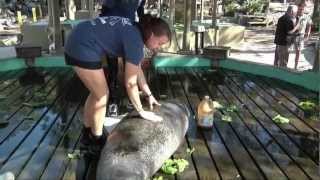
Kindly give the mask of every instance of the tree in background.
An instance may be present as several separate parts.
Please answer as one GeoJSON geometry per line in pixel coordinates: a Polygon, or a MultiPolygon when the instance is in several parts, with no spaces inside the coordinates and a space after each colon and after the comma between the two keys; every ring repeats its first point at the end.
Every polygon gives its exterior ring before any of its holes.
{"type": "Polygon", "coordinates": [[[314,7],[312,19],[314,23],[316,26],[317,27],[319,28],[320,24],[320,0],[314,0],[314,7]]]}

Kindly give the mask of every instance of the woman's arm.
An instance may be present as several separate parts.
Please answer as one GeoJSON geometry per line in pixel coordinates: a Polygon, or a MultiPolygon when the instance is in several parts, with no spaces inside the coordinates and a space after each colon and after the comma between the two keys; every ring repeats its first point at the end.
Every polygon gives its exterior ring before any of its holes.
{"type": "Polygon", "coordinates": [[[138,79],[138,84],[140,88],[143,92],[144,94],[148,96],[152,94],[152,93],[147,83],[143,72],[141,67],[141,63],[139,66],[138,79]]]}
{"type": "Polygon", "coordinates": [[[139,95],[138,85],[137,82],[139,71],[139,66],[126,62],[125,65],[125,86],[130,100],[135,108],[138,112],[143,110],[141,102],[139,95]]]}
{"type": "Polygon", "coordinates": [[[140,63],[139,69],[138,80],[138,84],[140,88],[143,92],[148,98],[150,109],[153,110],[153,104],[160,105],[156,99],[154,97],[146,81],[143,71],[141,67],[141,65],[140,63]]]}
{"type": "Polygon", "coordinates": [[[137,85],[139,72],[140,67],[135,65],[128,62],[126,62],[125,67],[125,86],[127,90],[128,95],[130,100],[134,106],[135,108],[139,113],[142,118],[153,121],[162,121],[162,118],[152,112],[148,111],[144,111],[143,109],[139,95],[138,84],[137,85]]]}

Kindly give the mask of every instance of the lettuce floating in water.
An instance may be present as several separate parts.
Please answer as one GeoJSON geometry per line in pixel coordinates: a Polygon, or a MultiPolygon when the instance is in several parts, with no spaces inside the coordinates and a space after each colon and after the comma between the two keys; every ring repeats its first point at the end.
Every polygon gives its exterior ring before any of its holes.
{"type": "Polygon", "coordinates": [[[238,110],[237,106],[235,105],[231,105],[225,109],[227,110],[225,111],[230,112],[237,112],[238,110]]]}
{"type": "Polygon", "coordinates": [[[291,121],[289,119],[282,116],[278,114],[278,115],[273,118],[272,120],[277,123],[282,124],[288,123],[291,121]]]}
{"type": "Polygon", "coordinates": [[[228,122],[232,122],[232,117],[228,115],[222,115],[222,116],[221,120],[224,121],[228,122]]]}
{"type": "Polygon", "coordinates": [[[299,103],[299,107],[306,111],[311,111],[315,109],[316,105],[316,104],[310,101],[303,101],[299,103]]]}
{"type": "Polygon", "coordinates": [[[68,153],[68,158],[71,159],[79,159],[80,157],[80,152],[78,151],[73,152],[75,153],[68,153]]]}
{"type": "Polygon", "coordinates": [[[225,107],[222,105],[217,101],[212,101],[213,107],[216,109],[222,109],[225,107]]]}
{"type": "Polygon", "coordinates": [[[163,180],[163,176],[157,176],[159,177],[155,177],[151,180],[163,180]]]}
{"type": "Polygon", "coordinates": [[[162,164],[161,170],[166,174],[174,175],[175,174],[178,172],[180,173],[184,171],[185,168],[189,165],[188,161],[187,161],[183,159],[169,159],[165,160],[165,161],[163,165],[162,164]]]}
{"type": "Polygon", "coordinates": [[[187,148],[186,153],[187,151],[187,154],[191,155],[195,150],[195,148],[193,146],[190,150],[190,148],[187,148]]]}

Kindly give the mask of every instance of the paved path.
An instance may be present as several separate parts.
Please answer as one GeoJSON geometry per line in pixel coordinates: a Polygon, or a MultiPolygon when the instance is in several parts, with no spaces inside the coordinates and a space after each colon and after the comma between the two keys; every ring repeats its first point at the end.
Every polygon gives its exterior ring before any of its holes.
{"type": "MultiPolygon", "coordinates": [[[[255,27],[247,30],[246,29],[244,42],[240,43],[238,47],[234,47],[231,52],[231,58],[239,59],[240,60],[261,63],[266,64],[273,65],[274,59],[275,44],[273,43],[274,37],[274,27],[268,27],[270,28],[262,27],[255,27]]],[[[314,44],[319,36],[319,34],[313,34],[309,41],[305,42],[306,46],[302,53],[302,54],[298,63],[298,70],[301,71],[311,69],[314,61],[315,52],[315,48],[314,44]]],[[[295,55],[293,46],[290,51],[288,66],[288,68],[294,68],[294,63],[295,55]]]]}

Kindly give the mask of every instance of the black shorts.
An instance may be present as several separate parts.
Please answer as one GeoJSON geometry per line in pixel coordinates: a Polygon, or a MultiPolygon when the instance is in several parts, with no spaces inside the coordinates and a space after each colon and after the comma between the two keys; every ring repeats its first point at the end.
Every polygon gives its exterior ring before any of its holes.
{"type": "Polygon", "coordinates": [[[96,62],[92,61],[90,62],[86,61],[82,61],[78,59],[72,57],[65,53],[65,62],[67,65],[76,66],[87,69],[100,69],[102,68],[102,64],[101,60],[99,61],[94,61],[96,62]]]}

